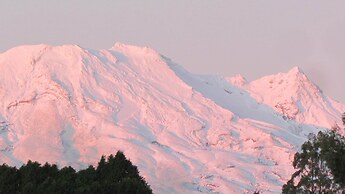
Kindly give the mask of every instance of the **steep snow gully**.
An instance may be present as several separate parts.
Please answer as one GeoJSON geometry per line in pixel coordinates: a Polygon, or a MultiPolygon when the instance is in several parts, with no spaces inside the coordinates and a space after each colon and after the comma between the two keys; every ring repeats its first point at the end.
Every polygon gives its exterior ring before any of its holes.
{"type": "Polygon", "coordinates": [[[248,83],[242,76],[228,77],[205,75],[196,75],[188,72],[174,62],[151,49],[117,43],[110,49],[98,50],[86,49],[75,45],[53,46],[46,45],[22,46],[11,49],[0,55],[0,162],[18,166],[30,159],[45,162],[56,163],[61,166],[68,165],[80,169],[96,163],[101,155],[114,153],[118,150],[124,151],[152,187],[155,193],[250,193],[256,189],[266,193],[280,193],[280,188],[293,171],[291,164],[294,153],[306,138],[310,132],[316,132],[340,122],[340,115],[345,110],[345,106],[327,97],[307,77],[298,67],[288,72],[265,77],[248,83]]]}

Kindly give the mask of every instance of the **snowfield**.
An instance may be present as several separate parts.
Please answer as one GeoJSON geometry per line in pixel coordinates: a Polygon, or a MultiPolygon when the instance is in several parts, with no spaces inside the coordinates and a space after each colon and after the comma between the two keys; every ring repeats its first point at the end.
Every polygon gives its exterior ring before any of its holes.
{"type": "Polygon", "coordinates": [[[297,67],[286,73],[268,76],[248,83],[242,76],[228,77],[209,75],[196,75],[188,72],[171,60],[151,49],[117,43],[110,49],[98,50],[86,49],[75,45],[53,46],[46,45],[22,46],[11,49],[0,55],[0,162],[19,166],[30,159],[42,162],[56,163],[60,166],[69,165],[81,169],[97,162],[102,155],[114,154],[118,150],[122,150],[139,169],[156,194],[181,193],[252,193],[256,190],[266,193],[281,193],[281,187],[290,177],[294,171],[291,164],[294,155],[309,133],[328,128],[336,124],[341,125],[341,115],[345,110],[345,106],[329,98],[297,67]]]}

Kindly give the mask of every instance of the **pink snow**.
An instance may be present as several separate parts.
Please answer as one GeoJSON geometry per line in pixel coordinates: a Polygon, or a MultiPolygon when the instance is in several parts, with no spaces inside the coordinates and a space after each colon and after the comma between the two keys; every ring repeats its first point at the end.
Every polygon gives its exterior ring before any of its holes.
{"type": "Polygon", "coordinates": [[[121,149],[139,169],[155,193],[248,193],[259,189],[265,193],[280,193],[281,187],[287,180],[293,171],[291,164],[294,155],[309,133],[341,123],[340,115],[345,110],[345,106],[327,97],[298,67],[288,72],[265,77],[248,83],[241,75],[231,78],[219,76],[202,76],[189,73],[181,67],[152,49],[117,43],[110,49],[96,50],[82,48],[76,45],[52,46],[46,45],[22,46],[11,49],[0,55],[0,162],[18,166],[30,159],[45,162],[56,163],[60,166],[71,165],[79,169],[96,164],[101,155],[112,154],[121,149]]]}

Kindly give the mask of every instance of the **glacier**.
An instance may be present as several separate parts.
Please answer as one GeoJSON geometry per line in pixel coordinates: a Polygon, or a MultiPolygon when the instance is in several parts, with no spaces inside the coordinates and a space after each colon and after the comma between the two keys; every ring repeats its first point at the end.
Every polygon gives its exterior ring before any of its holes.
{"type": "Polygon", "coordinates": [[[101,156],[115,153],[120,149],[139,169],[141,174],[151,186],[154,193],[252,193],[256,190],[266,193],[281,193],[281,187],[294,171],[291,164],[294,154],[310,133],[342,124],[341,115],[345,110],[344,105],[329,98],[297,67],[286,73],[280,73],[249,82],[240,75],[229,77],[217,75],[197,75],[189,72],[172,60],[150,48],[116,43],[112,48],[99,50],[83,48],[77,45],[52,46],[48,45],[29,45],[16,47],[0,54],[0,162],[20,166],[28,160],[55,163],[61,166],[70,165],[78,169],[86,168],[90,164],[95,165],[101,156]]]}

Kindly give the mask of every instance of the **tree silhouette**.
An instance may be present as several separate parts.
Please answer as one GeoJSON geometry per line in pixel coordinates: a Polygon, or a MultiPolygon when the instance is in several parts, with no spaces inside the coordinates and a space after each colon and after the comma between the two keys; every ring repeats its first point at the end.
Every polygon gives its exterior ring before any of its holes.
{"type": "Polygon", "coordinates": [[[283,186],[282,191],[284,193],[332,193],[341,193],[345,191],[345,156],[344,158],[345,150],[345,138],[335,132],[337,130],[328,130],[324,132],[320,131],[317,135],[310,135],[308,140],[301,146],[301,151],[295,154],[293,166],[297,170],[292,176],[290,180],[283,186]]]}
{"type": "Polygon", "coordinates": [[[43,166],[37,162],[28,161],[26,165],[24,165],[18,169],[4,164],[0,166],[0,194],[47,194],[58,194],[62,193],[67,194],[92,194],[96,193],[101,194],[108,194],[112,193],[119,194],[152,194],[151,188],[139,174],[137,167],[133,165],[125,156],[122,152],[117,152],[116,156],[110,155],[106,160],[106,156],[102,156],[96,169],[92,165],[85,169],[77,172],[71,167],[64,167],[59,170],[55,164],[51,165],[46,162],[43,166]]]}

